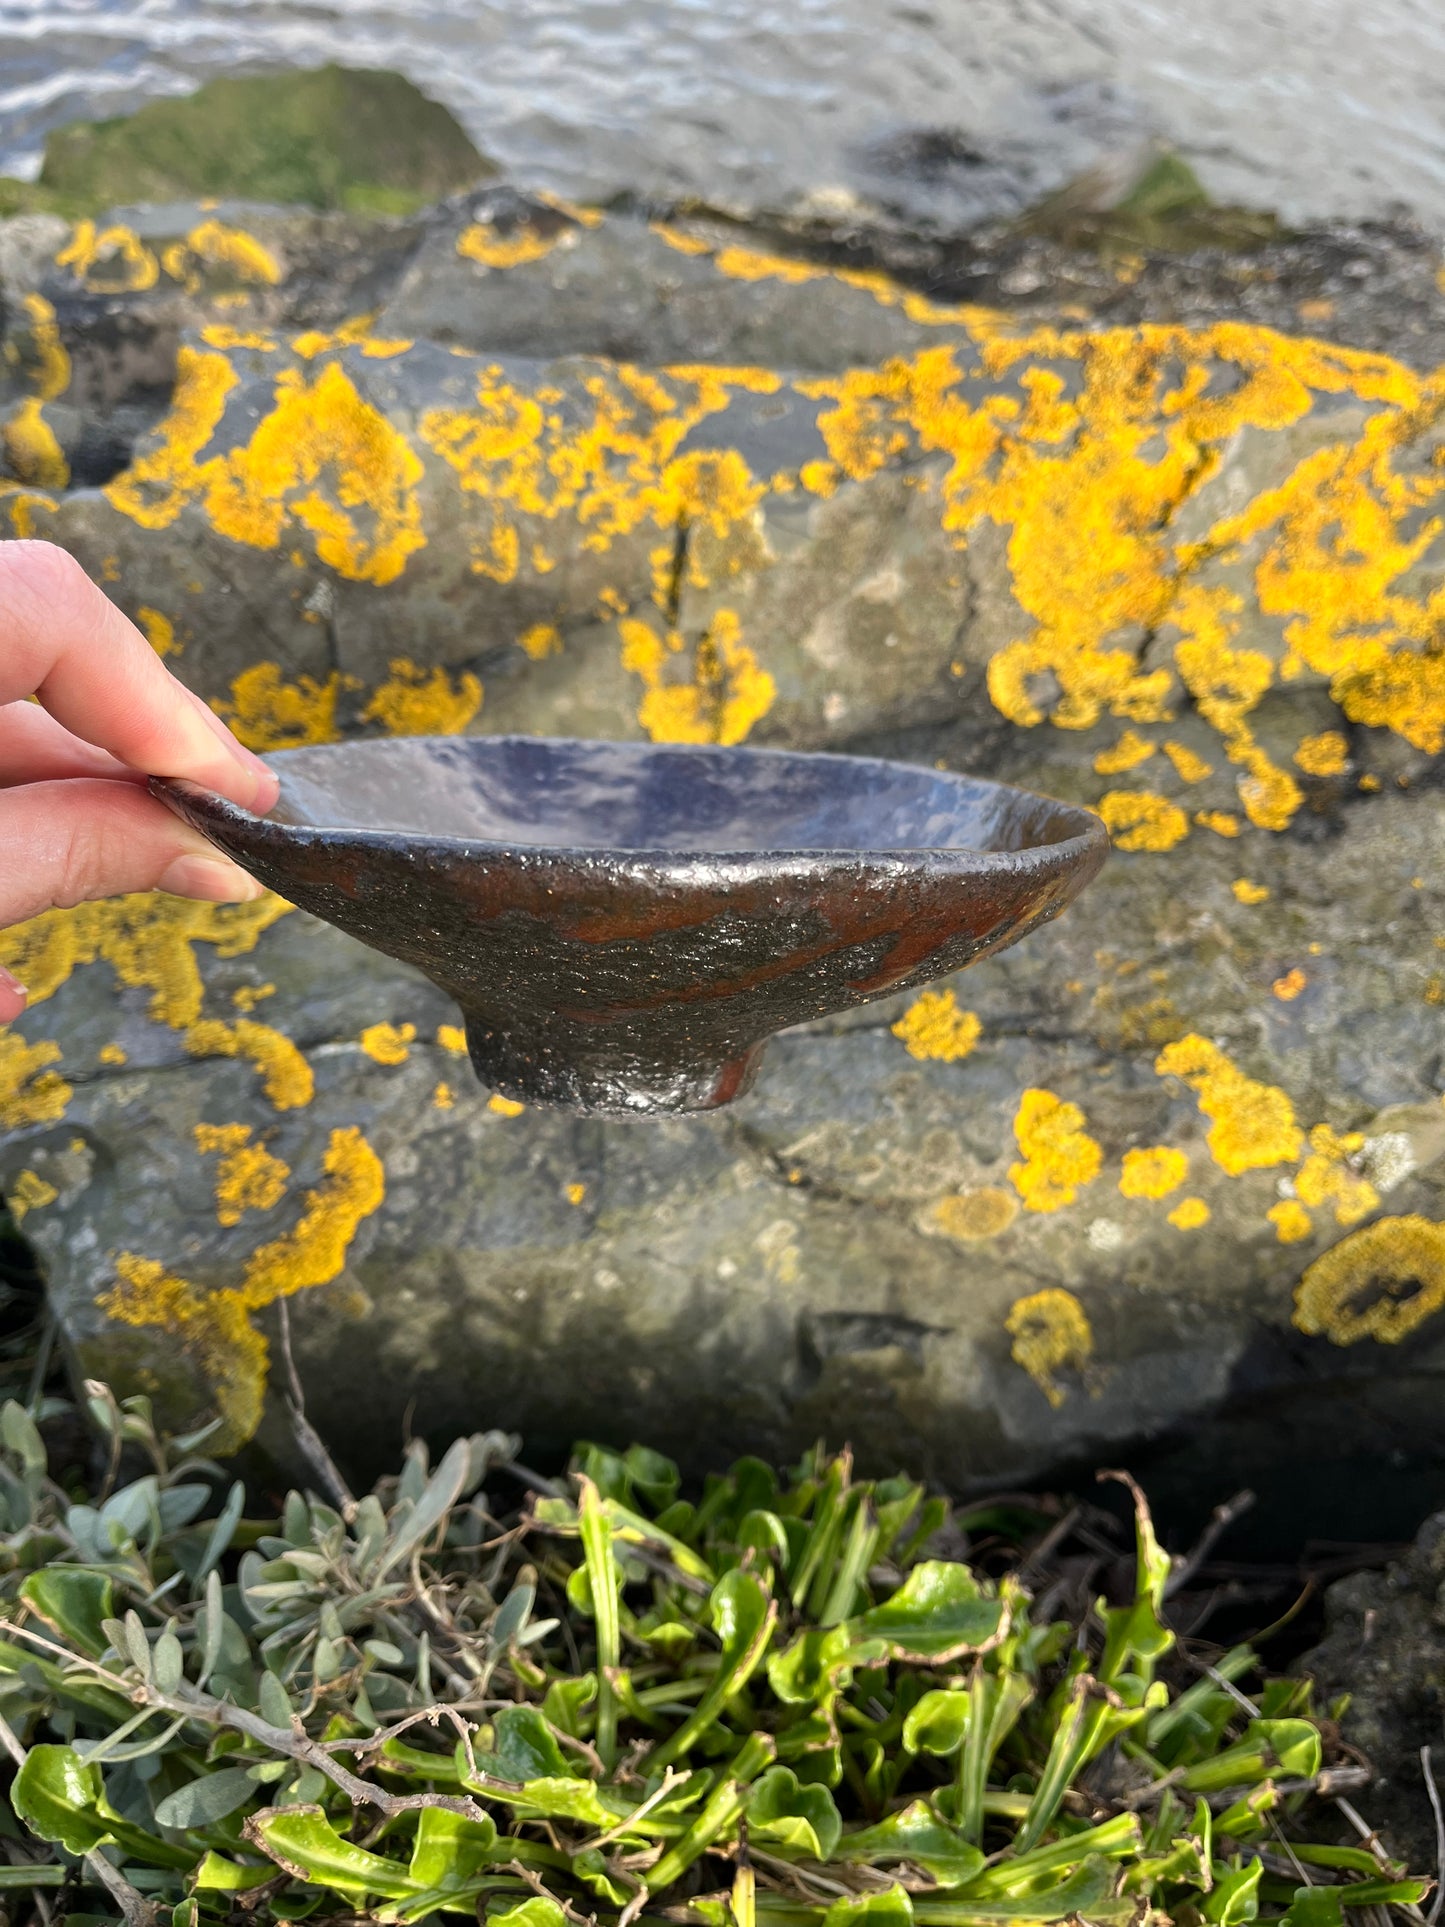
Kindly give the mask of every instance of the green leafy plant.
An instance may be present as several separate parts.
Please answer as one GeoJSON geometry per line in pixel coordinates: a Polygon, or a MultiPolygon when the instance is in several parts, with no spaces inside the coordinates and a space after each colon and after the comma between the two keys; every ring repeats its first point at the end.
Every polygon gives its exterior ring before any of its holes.
{"type": "Polygon", "coordinates": [[[955,1514],[908,1479],[865,1481],[819,1448],[786,1475],[747,1459],[688,1498],[671,1463],[650,1451],[580,1447],[566,1478],[546,1482],[516,1464],[514,1440],[492,1432],[457,1441],[436,1466],[413,1444],[399,1475],[357,1501],[308,1432],[327,1498],[291,1492],[276,1519],[247,1517],[244,1488],[198,1455],[205,1437],[163,1442],[143,1398],[121,1404],[93,1385],[90,1413],[110,1441],[110,1478],[83,1503],[50,1480],[42,1438],[19,1403],[0,1410],[0,1736],[15,1762],[0,1886],[104,1893],[134,1926],[318,1916],[409,1922],[458,1913],[518,1927],[665,1919],[700,1927],[957,1927],[1072,1919],[1343,1927],[1347,1910],[1394,1908],[1416,1921],[1429,1884],[1390,1864],[1377,1844],[1333,1844],[1337,1799],[1364,1771],[1334,1758],[1305,1681],[1263,1680],[1247,1648],[1187,1664],[1163,1611],[1170,1569],[1138,1492],[1133,1590],[1054,1618],[1031,1599],[1023,1564],[963,1558],[969,1536],[1005,1517],[955,1514]],[[149,1468],[117,1486],[127,1453],[149,1468]],[[492,1489],[526,1496],[504,1509],[492,1489]]]}

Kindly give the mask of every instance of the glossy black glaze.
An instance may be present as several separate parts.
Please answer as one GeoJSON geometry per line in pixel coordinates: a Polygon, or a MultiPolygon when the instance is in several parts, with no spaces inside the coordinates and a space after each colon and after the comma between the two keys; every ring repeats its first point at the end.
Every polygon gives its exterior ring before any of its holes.
{"type": "Polygon", "coordinates": [[[388,954],[414,964],[458,1001],[478,1077],[512,1097],[601,1113],[645,1114],[709,1109],[733,1100],[752,1084],[765,1038],[783,1028],[926,982],[1004,947],[1062,910],[1099,870],[1109,843],[1093,814],[987,781],[872,759],[726,748],[502,738],[402,738],[278,752],[266,759],[281,777],[281,800],[261,819],[189,783],[153,778],[151,790],[279,895],[388,954]]]}

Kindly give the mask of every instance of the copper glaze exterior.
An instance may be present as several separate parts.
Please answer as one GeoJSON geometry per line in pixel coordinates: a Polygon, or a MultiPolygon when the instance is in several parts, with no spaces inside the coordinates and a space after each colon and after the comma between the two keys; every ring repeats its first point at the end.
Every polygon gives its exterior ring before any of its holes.
{"type": "Polygon", "coordinates": [[[415,965],[459,1003],[477,1076],[510,1097],[597,1113],[652,1114],[712,1109],[751,1086],[766,1038],[781,1029],[924,983],[999,950],[1059,913],[1100,869],[1109,842],[1092,813],[990,782],[874,759],[730,748],[498,738],[399,738],[274,753],[266,759],[283,779],[279,804],[263,819],[188,783],[153,778],[152,791],[272,890],[382,952],[415,965]]]}

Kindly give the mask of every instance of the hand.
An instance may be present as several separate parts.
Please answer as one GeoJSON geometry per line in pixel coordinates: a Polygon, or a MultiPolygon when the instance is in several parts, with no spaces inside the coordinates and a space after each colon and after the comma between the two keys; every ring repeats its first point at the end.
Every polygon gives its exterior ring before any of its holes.
{"type": "MultiPolygon", "coordinates": [[[[0,928],[86,899],[155,889],[214,902],[245,901],[263,893],[259,884],[145,791],[147,774],[189,778],[260,814],[277,800],[277,779],[258,758],[241,746],[205,704],[170,675],[145,639],[63,550],[41,541],[0,541],[0,928]]],[[[11,1021],[25,1008],[26,991],[0,969],[0,1023],[11,1021]]]]}

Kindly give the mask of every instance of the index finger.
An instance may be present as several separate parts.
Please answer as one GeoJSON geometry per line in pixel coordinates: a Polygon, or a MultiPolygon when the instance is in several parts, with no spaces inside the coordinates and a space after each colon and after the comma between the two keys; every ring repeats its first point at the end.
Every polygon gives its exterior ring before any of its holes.
{"type": "Polygon", "coordinates": [[[277,778],[257,757],[240,745],[215,715],[167,671],[147,641],[63,549],[38,541],[0,541],[0,705],[35,693],[43,707],[74,735],[109,751],[132,769],[154,775],[186,777],[262,814],[276,801],[277,778]]]}

